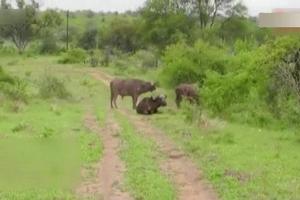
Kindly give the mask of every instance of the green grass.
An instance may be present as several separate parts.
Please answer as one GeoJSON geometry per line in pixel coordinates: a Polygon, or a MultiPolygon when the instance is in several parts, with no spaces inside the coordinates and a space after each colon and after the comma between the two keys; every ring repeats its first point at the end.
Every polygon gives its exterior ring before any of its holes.
{"type": "Polygon", "coordinates": [[[123,144],[121,155],[122,158],[125,162],[127,169],[125,176],[125,182],[130,192],[134,195],[135,199],[152,200],[162,199],[165,200],[171,200],[176,199],[176,196],[174,188],[170,181],[160,170],[158,163],[161,159],[159,152],[153,141],[145,138],[139,133],[133,127],[126,117],[116,112],[115,115],[122,128],[120,134],[123,144]]]}
{"type": "Polygon", "coordinates": [[[224,123],[216,120],[211,122],[209,128],[204,128],[194,123],[191,124],[185,121],[182,112],[164,113],[153,117],[153,123],[162,129],[181,146],[188,152],[198,165],[204,172],[206,178],[212,182],[220,196],[223,200],[244,199],[287,199],[296,200],[300,195],[300,158],[299,154],[300,146],[298,133],[287,131],[272,131],[241,125],[229,123],[224,123]]]}
{"type": "Polygon", "coordinates": [[[29,97],[27,103],[14,101],[2,95],[0,99],[1,104],[0,109],[0,146],[1,150],[0,155],[1,163],[5,163],[0,166],[0,199],[29,199],[76,199],[73,192],[74,187],[80,181],[81,167],[88,167],[100,159],[102,152],[102,144],[97,135],[87,130],[83,123],[84,116],[87,110],[95,111],[101,109],[101,116],[105,118],[104,107],[98,108],[97,102],[103,101],[101,93],[98,93],[105,88],[91,79],[87,73],[84,74],[77,71],[83,68],[79,65],[61,65],[57,64],[58,57],[44,56],[46,57],[6,56],[0,58],[0,65],[10,74],[19,77],[28,83],[27,93],[29,97]],[[47,99],[43,99],[39,94],[39,85],[41,78],[45,73],[50,74],[64,81],[67,89],[73,96],[68,99],[59,99],[55,98],[47,99]],[[89,83],[85,84],[88,79],[89,83]]]}

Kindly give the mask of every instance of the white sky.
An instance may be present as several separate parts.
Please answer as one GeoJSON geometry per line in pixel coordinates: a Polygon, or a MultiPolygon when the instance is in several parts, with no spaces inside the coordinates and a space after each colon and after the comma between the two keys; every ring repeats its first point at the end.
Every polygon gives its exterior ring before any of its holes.
{"type": "MultiPolygon", "coordinates": [[[[144,4],[145,0],[40,0],[42,3],[42,8],[57,8],[73,10],[77,10],[90,9],[96,11],[120,11],[120,12],[128,10],[134,10],[139,7],[140,7],[144,4]]],[[[248,6],[250,15],[256,15],[261,12],[271,12],[275,8],[300,8],[300,0],[242,0],[248,6]]]]}

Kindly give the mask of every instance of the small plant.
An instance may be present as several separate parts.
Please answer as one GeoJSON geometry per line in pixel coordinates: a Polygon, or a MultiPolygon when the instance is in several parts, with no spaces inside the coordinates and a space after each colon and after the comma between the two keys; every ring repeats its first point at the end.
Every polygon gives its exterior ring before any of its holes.
{"type": "Polygon", "coordinates": [[[43,131],[40,136],[41,138],[45,138],[46,139],[52,137],[54,134],[54,130],[51,128],[45,127],[43,131]]]}
{"type": "Polygon", "coordinates": [[[71,96],[71,95],[67,89],[66,89],[64,81],[61,80],[56,77],[55,77],[51,75],[47,74],[43,76],[39,84],[39,93],[42,98],[47,99],[52,98],[56,98],[65,99],[71,96]]]}
{"type": "Polygon", "coordinates": [[[13,84],[7,82],[1,83],[1,80],[0,83],[0,90],[7,96],[13,100],[25,102],[27,102],[28,98],[27,89],[27,83],[23,80],[16,78],[15,78],[13,82],[13,84]]]}
{"type": "Polygon", "coordinates": [[[20,132],[25,130],[28,126],[25,122],[21,122],[15,126],[12,130],[13,134],[14,133],[20,132]]]}

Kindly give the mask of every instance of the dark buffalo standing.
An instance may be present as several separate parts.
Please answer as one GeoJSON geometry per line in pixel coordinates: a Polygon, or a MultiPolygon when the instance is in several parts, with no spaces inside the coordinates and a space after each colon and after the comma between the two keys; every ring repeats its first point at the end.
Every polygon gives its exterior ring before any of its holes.
{"type": "Polygon", "coordinates": [[[136,107],[137,101],[139,96],[144,93],[154,91],[156,88],[154,84],[149,82],[141,81],[143,80],[133,79],[124,80],[120,79],[115,79],[110,82],[111,96],[111,108],[113,108],[113,107],[117,108],[116,99],[117,101],[118,96],[121,96],[122,98],[126,96],[131,96],[133,101],[133,109],[137,108],[136,107]]]}
{"type": "Polygon", "coordinates": [[[184,98],[185,98],[191,103],[199,103],[199,97],[197,91],[197,90],[194,85],[190,84],[180,84],[180,85],[176,87],[175,91],[176,95],[176,102],[178,109],[180,106],[180,104],[183,99],[184,98]]]}
{"type": "Polygon", "coordinates": [[[160,107],[167,106],[166,100],[166,96],[160,95],[162,96],[154,97],[147,97],[142,100],[138,105],[136,110],[138,114],[148,115],[153,114],[158,112],[158,108],[160,107]]]}

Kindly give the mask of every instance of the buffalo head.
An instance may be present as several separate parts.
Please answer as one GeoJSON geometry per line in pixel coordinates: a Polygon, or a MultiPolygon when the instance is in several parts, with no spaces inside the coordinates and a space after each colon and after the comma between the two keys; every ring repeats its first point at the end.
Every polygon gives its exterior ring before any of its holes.
{"type": "Polygon", "coordinates": [[[167,106],[167,101],[166,103],[167,96],[163,95],[162,95],[155,97],[151,97],[153,102],[154,102],[160,106],[167,106]]]}
{"type": "Polygon", "coordinates": [[[152,92],[156,90],[156,86],[155,83],[150,82],[147,82],[143,83],[140,87],[140,91],[144,93],[145,92],[152,92]]]}

